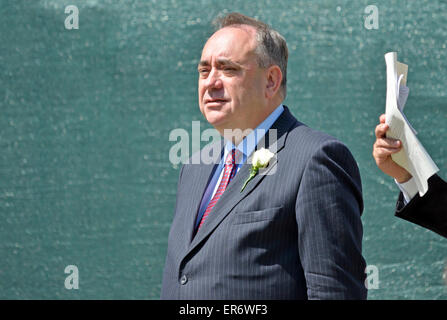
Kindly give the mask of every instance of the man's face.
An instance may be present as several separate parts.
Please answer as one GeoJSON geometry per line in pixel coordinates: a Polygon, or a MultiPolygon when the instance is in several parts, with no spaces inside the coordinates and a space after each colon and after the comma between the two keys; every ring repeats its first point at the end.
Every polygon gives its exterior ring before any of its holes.
{"type": "Polygon", "coordinates": [[[255,29],[247,26],[243,28],[227,27],[219,30],[208,40],[203,49],[201,59],[198,68],[199,73],[198,88],[200,110],[210,124],[217,129],[245,129],[250,128],[257,113],[265,104],[264,90],[266,83],[265,70],[258,66],[257,58],[254,52],[256,47],[255,29]]]}

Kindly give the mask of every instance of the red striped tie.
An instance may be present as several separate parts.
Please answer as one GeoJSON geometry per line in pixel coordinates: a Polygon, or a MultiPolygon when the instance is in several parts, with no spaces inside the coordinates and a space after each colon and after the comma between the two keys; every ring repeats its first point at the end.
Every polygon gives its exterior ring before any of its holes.
{"type": "Polygon", "coordinates": [[[199,230],[202,225],[214,206],[218,201],[221,196],[234,176],[236,172],[236,152],[239,157],[239,150],[233,149],[227,156],[225,163],[223,175],[217,190],[213,197],[209,203],[203,215],[198,228],[199,230]]]}

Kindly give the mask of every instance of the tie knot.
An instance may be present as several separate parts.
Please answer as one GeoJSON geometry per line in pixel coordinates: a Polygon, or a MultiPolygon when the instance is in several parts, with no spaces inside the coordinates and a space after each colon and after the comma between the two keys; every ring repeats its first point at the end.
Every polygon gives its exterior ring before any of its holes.
{"type": "Polygon", "coordinates": [[[241,152],[237,149],[233,148],[228,154],[226,158],[225,163],[226,165],[230,165],[234,166],[240,160],[241,152]]]}

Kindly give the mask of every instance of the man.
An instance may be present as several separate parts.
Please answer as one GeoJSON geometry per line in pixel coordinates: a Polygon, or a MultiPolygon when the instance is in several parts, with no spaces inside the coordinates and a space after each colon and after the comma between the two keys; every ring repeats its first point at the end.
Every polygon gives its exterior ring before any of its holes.
{"type": "Polygon", "coordinates": [[[428,180],[429,188],[426,194],[422,197],[419,196],[416,185],[410,173],[392,160],[391,155],[400,151],[402,147],[401,141],[394,139],[386,138],[386,133],[389,128],[385,121],[385,116],[383,113],[379,119],[380,123],[375,130],[376,140],[373,146],[373,156],[378,167],[386,174],[394,178],[401,190],[398,199],[396,207],[396,216],[429,229],[447,238],[447,183],[441,179],[438,175],[434,175],[428,180]]]}
{"type": "MultiPolygon", "coordinates": [[[[207,120],[225,139],[217,164],[183,165],[179,177],[175,213],[169,236],[161,297],[167,299],[364,299],[368,293],[365,287],[365,262],[362,256],[362,225],[360,217],[363,209],[360,175],[355,161],[347,148],[334,138],[311,129],[296,120],[287,107],[281,104],[286,94],[287,45],[283,37],[264,23],[233,12],[220,20],[220,28],[206,41],[198,67],[199,75],[198,93],[200,110],[207,120]],[[275,154],[263,172],[255,173],[250,181],[251,159],[255,150],[261,146],[271,149],[275,154]],[[249,134],[226,134],[237,132],[246,132],[254,128],[249,134]],[[270,138],[270,132],[276,132],[277,140],[270,138]],[[264,136],[262,130],[269,130],[264,136]]],[[[198,156],[206,155],[215,147],[211,144],[204,148],[198,156]]]]}

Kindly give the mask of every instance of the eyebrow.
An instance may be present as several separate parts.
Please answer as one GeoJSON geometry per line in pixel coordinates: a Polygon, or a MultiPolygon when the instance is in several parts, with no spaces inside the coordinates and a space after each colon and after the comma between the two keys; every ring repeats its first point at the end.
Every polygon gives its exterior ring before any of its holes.
{"type": "Polygon", "coordinates": [[[204,66],[208,66],[210,65],[208,61],[204,60],[201,60],[198,65],[198,67],[204,66]]]}
{"type": "MultiPolygon", "coordinates": [[[[232,61],[228,59],[222,58],[218,58],[217,61],[218,65],[230,65],[238,67],[242,66],[236,62],[232,61]]],[[[205,60],[201,60],[198,65],[198,67],[205,66],[210,66],[210,65],[209,61],[205,60]]]]}

